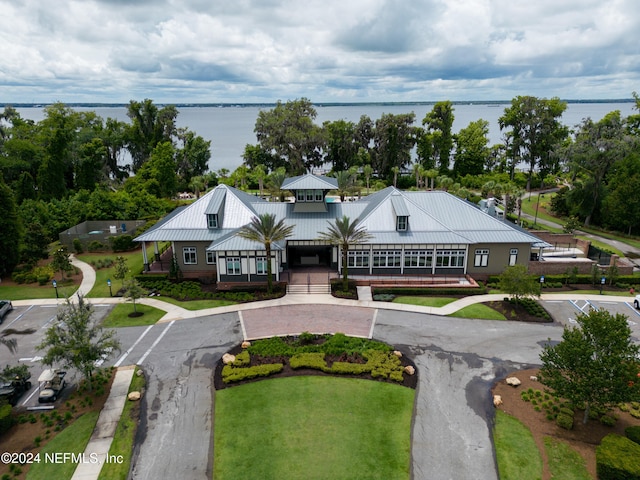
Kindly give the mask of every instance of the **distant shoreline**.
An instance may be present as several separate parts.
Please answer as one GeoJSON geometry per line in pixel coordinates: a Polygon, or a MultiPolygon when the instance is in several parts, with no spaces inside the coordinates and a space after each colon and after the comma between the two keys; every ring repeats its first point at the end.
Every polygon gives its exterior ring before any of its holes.
{"type": "MultiPolygon", "coordinates": [[[[438,101],[416,101],[414,102],[312,102],[315,107],[339,107],[362,106],[392,106],[415,105],[435,105],[438,101]]],[[[210,108],[214,107],[225,108],[266,107],[274,107],[277,103],[240,103],[230,102],[228,103],[158,103],[157,106],[166,105],[173,105],[179,108],[210,108]]],[[[634,103],[636,99],[630,98],[622,99],[560,99],[570,104],[593,104],[616,103],[634,103]]],[[[126,108],[129,103],[95,103],[73,102],[71,103],[61,102],[68,107],[97,108],[126,108]]],[[[481,100],[476,101],[450,101],[455,105],[499,105],[510,104],[511,100],[481,100]]],[[[8,106],[15,108],[43,108],[54,103],[41,104],[39,103],[19,103],[1,102],[0,106],[4,108],[8,106]]]]}

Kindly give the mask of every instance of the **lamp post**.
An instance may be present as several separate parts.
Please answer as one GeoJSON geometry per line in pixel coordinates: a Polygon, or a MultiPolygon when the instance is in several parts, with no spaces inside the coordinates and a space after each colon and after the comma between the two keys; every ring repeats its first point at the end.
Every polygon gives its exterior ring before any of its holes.
{"type": "Polygon", "coordinates": [[[57,281],[54,279],[52,283],[55,290],[56,297],[58,300],[59,296],[57,286],[57,281]]]}
{"type": "Polygon", "coordinates": [[[536,204],[536,208],[534,220],[534,228],[536,224],[537,225],[538,210],[540,201],[540,191],[538,194],[538,199],[536,204]]]}
{"type": "Polygon", "coordinates": [[[544,275],[541,275],[540,280],[540,290],[542,293],[542,290],[544,283],[545,278],[544,275]]]}
{"type": "Polygon", "coordinates": [[[600,295],[602,295],[603,287],[606,281],[606,280],[605,276],[602,276],[600,284],[600,295]]]}
{"type": "Polygon", "coordinates": [[[111,298],[113,296],[112,293],[112,284],[110,279],[107,279],[107,284],[109,288],[111,298]]]}

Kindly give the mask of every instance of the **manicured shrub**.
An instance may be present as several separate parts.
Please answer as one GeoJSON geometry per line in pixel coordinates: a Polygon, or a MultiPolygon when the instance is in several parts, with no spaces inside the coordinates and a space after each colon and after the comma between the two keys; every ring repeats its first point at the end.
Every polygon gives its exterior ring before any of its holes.
{"type": "Polygon", "coordinates": [[[312,352],[310,353],[301,353],[295,354],[291,357],[289,361],[291,368],[295,369],[304,368],[309,368],[322,371],[327,371],[327,365],[325,359],[325,354],[321,352],[312,352]]]}
{"type": "Polygon", "coordinates": [[[272,364],[266,364],[250,367],[243,367],[241,368],[225,365],[222,370],[222,378],[224,383],[231,383],[254,378],[261,377],[265,377],[282,371],[283,367],[283,363],[276,363],[272,364]]]}
{"type": "Polygon", "coordinates": [[[248,366],[250,363],[250,355],[248,351],[247,350],[243,350],[243,351],[235,356],[235,361],[233,362],[233,366],[237,367],[241,367],[248,366]]]}
{"type": "Polygon", "coordinates": [[[133,237],[130,235],[121,235],[116,237],[110,237],[109,239],[113,252],[119,252],[131,250],[136,248],[137,244],[133,241],[133,237]]]}
{"type": "Polygon", "coordinates": [[[346,362],[334,362],[330,368],[329,372],[335,374],[359,375],[370,371],[370,367],[366,364],[361,364],[346,362]]]}
{"type": "Polygon", "coordinates": [[[599,480],[616,480],[620,479],[631,480],[640,480],[640,446],[627,438],[616,434],[610,434],[603,438],[602,442],[596,449],[596,464],[597,476],[599,480]]]}
{"type": "Polygon", "coordinates": [[[79,238],[75,238],[73,241],[73,247],[76,254],[82,254],[84,250],[83,247],[82,243],[79,238]]]}
{"type": "Polygon", "coordinates": [[[574,420],[572,416],[569,416],[561,413],[557,415],[556,420],[556,424],[560,427],[564,429],[570,430],[573,428],[573,424],[574,420]]]}
{"type": "Polygon", "coordinates": [[[617,420],[616,418],[610,415],[602,415],[599,420],[601,424],[612,427],[616,424],[617,420]]]}

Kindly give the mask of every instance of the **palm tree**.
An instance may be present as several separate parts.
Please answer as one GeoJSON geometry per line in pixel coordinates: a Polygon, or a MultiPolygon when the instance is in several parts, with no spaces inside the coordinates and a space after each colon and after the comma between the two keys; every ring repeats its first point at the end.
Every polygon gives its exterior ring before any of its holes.
{"type": "Polygon", "coordinates": [[[346,195],[350,193],[353,189],[355,177],[351,172],[347,171],[339,171],[335,173],[335,177],[337,181],[338,186],[337,191],[340,197],[341,202],[344,202],[346,195]]]}
{"type": "Polygon", "coordinates": [[[346,215],[340,219],[336,219],[334,223],[329,223],[328,232],[319,232],[319,239],[326,241],[334,245],[338,245],[342,251],[343,290],[348,291],[348,252],[350,245],[366,243],[372,236],[368,233],[364,227],[357,227],[359,220],[356,218],[352,223],[346,215]]]}
{"type": "Polygon", "coordinates": [[[373,173],[373,169],[371,165],[367,164],[365,164],[363,168],[363,173],[365,177],[366,184],[367,190],[367,194],[371,193],[370,192],[370,180],[373,173]]]}
{"type": "Polygon", "coordinates": [[[394,188],[397,187],[397,180],[400,169],[398,166],[395,166],[391,168],[391,172],[393,173],[393,184],[394,188]]]}
{"type": "Polygon", "coordinates": [[[268,187],[271,192],[272,196],[279,197],[280,201],[284,203],[285,195],[285,191],[281,189],[283,184],[286,179],[286,172],[284,168],[280,168],[270,174],[268,180],[269,182],[268,187]]]}
{"type": "Polygon", "coordinates": [[[263,243],[266,251],[267,267],[267,291],[271,294],[272,288],[271,246],[275,242],[282,241],[291,236],[293,232],[294,226],[287,226],[284,222],[284,218],[276,222],[275,214],[265,213],[252,218],[250,223],[242,227],[236,234],[240,237],[252,241],[263,243]]]}

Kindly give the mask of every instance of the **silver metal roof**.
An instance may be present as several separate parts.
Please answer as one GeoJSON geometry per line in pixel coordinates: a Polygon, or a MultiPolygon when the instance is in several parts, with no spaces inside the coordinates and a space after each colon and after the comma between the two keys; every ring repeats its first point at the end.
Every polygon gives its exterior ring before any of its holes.
{"type": "MultiPolygon", "coordinates": [[[[260,246],[239,238],[234,233],[241,227],[249,223],[253,217],[265,213],[273,213],[277,220],[285,219],[285,224],[295,226],[290,240],[317,240],[320,232],[326,231],[328,224],[345,215],[352,219],[358,218],[361,224],[373,237],[370,243],[407,244],[472,244],[479,243],[540,244],[540,239],[508,222],[491,217],[474,206],[446,192],[436,191],[404,192],[390,187],[354,202],[328,202],[326,212],[294,212],[295,203],[268,202],[226,185],[220,185],[187,207],[169,215],[150,230],[137,237],[136,241],[203,241],[212,242],[210,248],[217,250],[261,250],[260,246]],[[223,207],[222,224],[220,229],[207,229],[206,215],[212,207],[223,207]],[[408,231],[396,232],[396,219],[398,215],[409,216],[408,231]]],[[[299,188],[318,188],[318,181],[323,182],[322,177],[307,175],[294,178],[288,185],[305,185],[299,188]]]]}
{"type": "Polygon", "coordinates": [[[314,175],[308,172],[307,174],[300,176],[288,178],[283,182],[282,189],[287,190],[315,189],[316,190],[332,190],[338,188],[337,180],[334,178],[314,175]]]}

